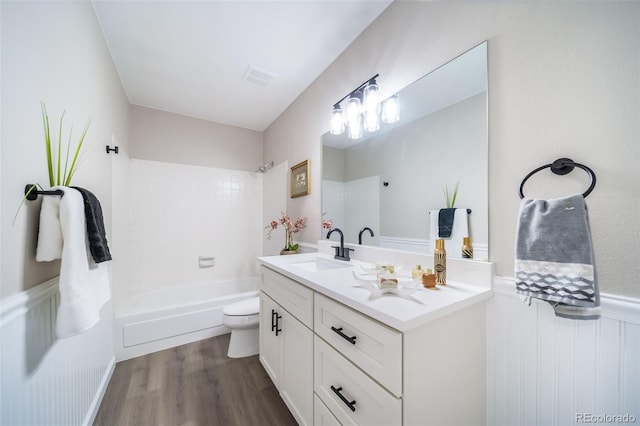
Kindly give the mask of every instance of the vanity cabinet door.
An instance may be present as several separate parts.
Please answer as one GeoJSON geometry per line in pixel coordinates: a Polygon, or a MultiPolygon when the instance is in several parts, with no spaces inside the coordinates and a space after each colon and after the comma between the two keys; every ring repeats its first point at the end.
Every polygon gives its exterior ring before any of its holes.
{"type": "Polygon", "coordinates": [[[280,380],[280,395],[292,413],[299,425],[313,425],[313,332],[285,310],[282,314],[283,319],[282,350],[280,380]]]}
{"type": "Polygon", "coordinates": [[[312,425],[313,421],[313,332],[309,329],[264,292],[260,292],[260,323],[259,327],[260,345],[259,359],[297,422],[301,425],[312,425]]]}
{"type": "Polygon", "coordinates": [[[259,357],[260,361],[278,390],[280,386],[280,361],[281,356],[280,341],[276,335],[274,326],[278,320],[277,315],[281,315],[280,311],[282,310],[273,300],[264,293],[260,291],[260,310],[259,333],[259,357]]]}

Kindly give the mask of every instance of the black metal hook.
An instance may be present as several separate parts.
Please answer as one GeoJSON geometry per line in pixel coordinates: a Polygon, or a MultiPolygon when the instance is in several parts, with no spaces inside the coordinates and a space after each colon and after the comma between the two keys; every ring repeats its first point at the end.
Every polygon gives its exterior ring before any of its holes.
{"type": "Polygon", "coordinates": [[[519,191],[520,199],[524,198],[523,188],[526,182],[531,176],[540,171],[549,167],[553,173],[559,175],[565,175],[571,172],[576,167],[577,167],[585,171],[590,176],[591,180],[590,186],[588,188],[582,195],[586,198],[593,190],[596,184],[596,176],[592,169],[582,164],[575,162],[568,158],[561,158],[556,160],[552,163],[541,166],[535,169],[525,176],[520,185],[519,191]]]}

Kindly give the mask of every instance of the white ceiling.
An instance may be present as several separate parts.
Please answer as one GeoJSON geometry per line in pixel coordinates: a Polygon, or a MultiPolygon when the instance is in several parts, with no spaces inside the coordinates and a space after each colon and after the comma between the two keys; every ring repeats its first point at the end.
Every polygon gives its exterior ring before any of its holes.
{"type": "Polygon", "coordinates": [[[94,7],[119,75],[130,102],[134,104],[260,131],[266,129],[294,100],[393,0],[385,0],[207,1],[117,1],[93,0],[94,7]],[[251,65],[275,76],[267,87],[244,81],[242,77],[251,65]]]}

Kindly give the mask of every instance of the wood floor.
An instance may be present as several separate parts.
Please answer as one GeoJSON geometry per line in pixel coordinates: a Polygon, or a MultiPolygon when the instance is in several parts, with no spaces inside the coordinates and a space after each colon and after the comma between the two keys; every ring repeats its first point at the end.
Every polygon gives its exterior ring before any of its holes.
{"type": "Polygon", "coordinates": [[[232,426],[293,425],[297,424],[278,394],[276,389],[256,356],[238,359],[229,359],[226,354],[230,334],[220,336],[189,344],[118,363],[96,417],[94,425],[159,425],[176,426],[217,425],[232,426]]]}

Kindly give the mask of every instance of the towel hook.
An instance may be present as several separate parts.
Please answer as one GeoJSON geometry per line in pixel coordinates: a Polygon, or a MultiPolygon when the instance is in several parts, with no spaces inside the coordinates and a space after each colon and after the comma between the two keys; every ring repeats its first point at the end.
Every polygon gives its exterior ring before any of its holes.
{"type": "Polygon", "coordinates": [[[520,199],[524,198],[523,188],[526,182],[531,176],[540,171],[549,167],[553,173],[559,175],[565,175],[571,172],[576,167],[580,168],[590,175],[591,181],[589,188],[581,195],[586,198],[591,193],[595,186],[596,182],[596,176],[592,169],[582,164],[575,162],[568,158],[561,158],[556,160],[552,163],[541,166],[535,169],[525,176],[520,185],[519,191],[520,199]]]}

